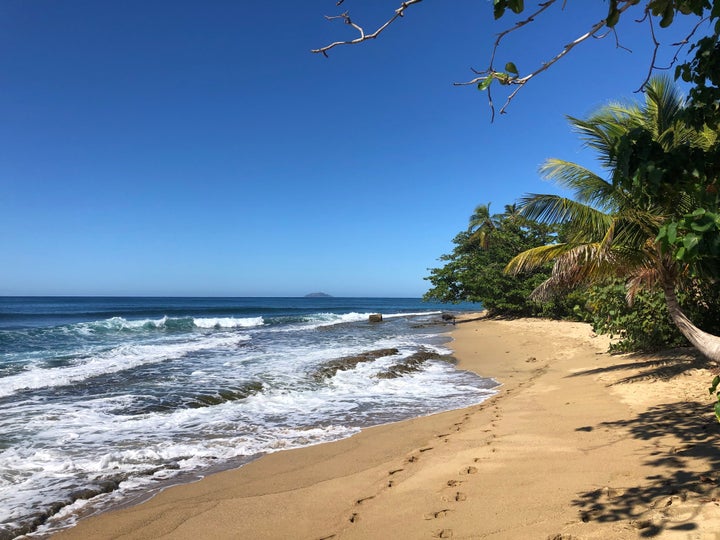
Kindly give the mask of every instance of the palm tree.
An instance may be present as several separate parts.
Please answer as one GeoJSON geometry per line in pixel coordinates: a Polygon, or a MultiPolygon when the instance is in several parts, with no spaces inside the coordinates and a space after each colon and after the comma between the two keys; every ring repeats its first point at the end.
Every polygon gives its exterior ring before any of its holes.
{"type": "Polygon", "coordinates": [[[609,172],[608,180],[577,164],[552,158],[541,167],[541,174],[572,193],[572,198],[553,195],[532,194],[521,199],[521,211],[526,217],[540,221],[565,224],[566,241],[547,245],[525,251],[511,260],[505,271],[519,273],[554,261],[552,276],[532,293],[537,298],[547,297],[559,288],[599,282],[612,278],[626,279],[628,302],[640,288],[658,288],[663,291],[671,318],[682,334],[704,355],[716,361],[720,360],[720,338],[698,329],[681,310],[675,291],[689,275],[690,268],[676,259],[672,253],[663,252],[656,240],[660,227],[670,220],[691,212],[697,201],[690,190],[676,188],[683,185],[682,178],[672,185],[649,186],[628,173],[621,149],[629,137],[650,141],[654,148],[666,153],[685,148],[708,148],[714,141],[715,133],[689,129],[681,119],[685,101],[667,78],[655,78],[648,83],[643,104],[610,103],[585,120],[569,117],[570,122],[588,147],[597,151],[602,166],[609,172]]]}
{"type": "Polygon", "coordinates": [[[490,211],[491,203],[477,205],[469,219],[468,232],[472,233],[471,238],[478,241],[481,249],[487,249],[489,237],[493,231],[497,230],[501,216],[497,214],[491,216],[490,211]]]}

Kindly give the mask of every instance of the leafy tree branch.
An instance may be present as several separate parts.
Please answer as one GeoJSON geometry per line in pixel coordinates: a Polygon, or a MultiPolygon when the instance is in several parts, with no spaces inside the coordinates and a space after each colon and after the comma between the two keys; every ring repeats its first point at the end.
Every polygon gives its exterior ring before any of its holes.
{"type": "MultiPolygon", "coordinates": [[[[472,70],[476,76],[464,82],[455,82],[455,86],[476,86],[479,90],[487,92],[488,101],[493,120],[495,116],[495,107],[492,95],[492,83],[497,82],[499,86],[513,87],[499,111],[501,115],[506,112],[510,104],[522,88],[535,77],[546,71],[576,47],[592,38],[601,40],[611,33],[616,37],[616,47],[626,49],[620,43],[615,30],[625,12],[634,7],[642,7],[642,15],[635,19],[636,23],[648,22],[648,33],[654,47],[647,74],[638,91],[643,90],[655,71],[671,69],[679,60],[681,52],[704,22],[720,19],[720,4],[715,0],[609,0],[607,16],[597,21],[573,40],[561,47],[559,51],[532,71],[520,74],[515,62],[507,62],[502,70],[495,68],[495,58],[505,37],[539,20],[559,0],[546,0],[537,4],[537,8],[524,18],[498,34],[492,48],[487,68],[483,70],[472,70]],[[683,40],[669,45],[677,49],[669,66],[657,65],[658,52],[661,45],[656,36],[655,21],[659,18],[659,26],[665,28],[672,25],[677,14],[698,16],[700,20],[683,40]]],[[[406,10],[423,0],[407,0],[402,2],[389,18],[369,34],[350,17],[349,11],[333,16],[325,16],[329,20],[341,20],[355,29],[360,34],[356,39],[340,40],[312,50],[313,53],[320,53],[327,57],[329,50],[341,45],[352,45],[376,38],[398,19],[404,16],[406,10]]],[[[494,19],[501,19],[508,9],[517,15],[525,12],[524,0],[493,0],[494,19]]],[[[689,78],[688,71],[698,67],[698,60],[679,66],[675,77],[689,78]]],[[[690,48],[696,50],[697,54],[706,53],[709,45],[701,40],[690,48]]],[[[717,42],[718,22],[712,41],[717,42]]],[[[565,8],[567,0],[560,2],[561,9],[565,8]]],[[[344,0],[339,0],[336,5],[344,4],[344,0]]],[[[704,65],[701,58],[700,67],[704,65]]]]}

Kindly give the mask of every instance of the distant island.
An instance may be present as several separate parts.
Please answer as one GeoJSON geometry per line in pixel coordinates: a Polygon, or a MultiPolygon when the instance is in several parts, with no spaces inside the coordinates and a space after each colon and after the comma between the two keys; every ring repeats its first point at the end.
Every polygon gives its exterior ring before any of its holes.
{"type": "Polygon", "coordinates": [[[305,295],[305,298],[331,298],[332,296],[326,293],[322,292],[313,292],[315,293],[310,293],[305,295]]]}

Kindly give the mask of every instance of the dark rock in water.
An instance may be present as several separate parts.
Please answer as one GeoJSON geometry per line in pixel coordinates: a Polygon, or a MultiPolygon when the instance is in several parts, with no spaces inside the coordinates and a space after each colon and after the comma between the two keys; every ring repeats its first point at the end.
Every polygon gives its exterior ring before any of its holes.
{"type": "Polygon", "coordinates": [[[388,348],[371,351],[347,357],[344,357],[330,361],[316,370],[313,374],[313,378],[320,380],[334,376],[339,371],[344,371],[352,369],[359,363],[373,361],[379,358],[396,355],[399,351],[395,348],[388,348]]]}
{"type": "Polygon", "coordinates": [[[307,298],[332,298],[332,296],[326,293],[322,292],[313,292],[315,293],[310,293],[305,295],[304,297],[307,298]]]}
{"type": "Polygon", "coordinates": [[[216,393],[208,394],[201,394],[195,395],[187,405],[191,408],[198,408],[217,405],[230,401],[243,399],[251,395],[256,394],[262,391],[263,387],[262,382],[249,382],[240,387],[221,389],[217,390],[216,393]]]}
{"type": "Polygon", "coordinates": [[[425,362],[431,359],[450,361],[454,359],[447,355],[441,355],[435,352],[424,349],[420,350],[392,366],[385,371],[378,373],[377,377],[381,379],[389,379],[401,377],[405,374],[418,371],[425,362]]]}
{"type": "Polygon", "coordinates": [[[25,515],[17,526],[12,526],[15,524],[0,524],[0,540],[11,540],[24,535],[34,532],[56,514],[66,507],[72,504],[78,500],[88,500],[100,494],[106,494],[118,489],[120,483],[127,479],[127,475],[122,474],[114,477],[101,480],[95,484],[85,487],[81,487],[69,493],[62,499],[49,503],[45,508],[39,509],[30,514],[25,515]]]}
{"type": "Polygon", "coordinates": [[[430,319],[425,320],[417,323],[412,324],[412,328],[423,328],[439,326],[444,326],[450,324],[455,325],[457,322],[457,317],[455,313],[449,312],[444,312],[430,319]]]}
{"type": "Polygon", "coordinates": [[[373,323],[382,322],[383,319],[382,314],[372,314],[370,315],[369,316],[369,322],[373,323]]]}

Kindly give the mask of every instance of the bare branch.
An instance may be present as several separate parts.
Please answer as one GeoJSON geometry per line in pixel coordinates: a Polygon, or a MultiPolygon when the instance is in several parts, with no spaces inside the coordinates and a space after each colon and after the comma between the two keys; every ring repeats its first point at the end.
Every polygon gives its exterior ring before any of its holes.
{"type": "MultiPolygon", "coordinates": [[[[536,76],[546,71],[578,45],[589,39],[603,39],[612,33],[615,38],[616,48],[633,52],[621,44],[614,26],[602,32],[603,27],[608,27],[608,19],[603,19],[593,24],[588,31],[563,47],[554,57],[544,62],[535,70],[522,76],[518,74],[513,64],[509,63],[504,71],[496,70],[494,65],[497,53],[506,36],[529,24],[551,7],[559,0],[542,0],[537,5],[537,9],[527,17],[501,32],[496,37],[491,53],[487,69],[481,71],[470,68],[475,77],[465,82],[454,82],[453,86],[478,85],[480,90],[487,90],[488,104],[491,110],[493,121],[496,113],[491,90],[492,83],[496,81],[503,86],[514,86],[499,111],[503,115],[512,101],[521,89],[536,76]]],[[[328,51],[338,46],[358,44],[376,38],[400,17],[404,16],[405,11],[411,6],[419,3],[423,0],[403,0],[392,16],[371,33],[366,33],[363,27],[353,21],[348,11],[334,16],[325,16],[327,20],[341,20],[346,24],[353,27],[359,35],[354,39],[336,41],[323,47],[310,50],[314,53],[320,53],[328,58],[328,51]]],[[[648,21],[651,36],[654,46],[648,74],[638,91],[642,91],[655,70],[669,69],[677,63],[682,50],[689,42],[697,30],[708,18],[702,18],[685,39],[671,46],[677,48],[674,56],[668,67],[661,67],[656,64],[660,44],[656,38],[653,18],[649,2],[645,7],[640,18],[634,21],[638,23],[648,21]]],[[[618,0],[612,11],[615,23],[622,14],[630,8],[639,4],[639,0],[618,0]]],[[[342,5],[345,0],[336,0],[336,6],[342,5]]],[[[561,9],[565,9],[567,0],[562,0],[561,9]]]]}
{"type": "Polygon", "coordinates": [[[650,79],[653,73],[656,68],[656,63],[657,53],[661,44],[657,40],[654,29],[653,18],[648,9],[646,12],[646,16],[649,24],[651,37],[654,45],[652,56],[648,73],[645,79],[642,83],[640,87],[635,91],[637,93],[642,92],[650,79]]]}
{"type": "Polygon", "coordinates": [[[619,38],[615,29],[613,27],[613,33],[615,37],[616,44],[616,48],[622,49],[628,52],[632,53],[632,50],[627,47],[624,46],[620,43],[619,38]]]}
{"type": "Polygon", "coordinates": [[[540,4],[539,5],[540,9],[533,13],[527,18],[517,23],[512,27],[498,34],[492,50],[492,52],[489,64],[489,70],[493,70],[493,65],[496,53],[502,40],[505,36],[534,21],[535,17],[539,15],[555,3],[558,0],[549,0],[540,4]]]}
{"type": "MultiPolygon", "coordinates": [[[[513,99],[524,85],[528,83],[534,77],[547,70],[579,44],[592,37],[597,38],[606,37],[608,32],[601,36],[596,35],[606,24],[606,19],[599,20],[585,33],[566,45],[551,59],[532,72],[522,77],[513,77],[503,72],[496,71],[493,66],[495,53],[501,40],[509,33],[531,22],[533,18],[555,3],[556,0],[549,0],[539,5],[540,9],[525,20],[518,23],[513,27],[499,34],[494,46],[488,69],[481,72],[473,70],[478,76],[468,81],[454,84],[455,86],[478,85],[489,78],[497,80],[503,85],[513,85],[518,86],[510,94],[500,110],[500,114],[504,114],[513,99]]],[[[636,3],[632,0],[619,0],[624,3],[617,8],[620,15],[636,3]]],[[[494,107],[490,101],[493,118],[495,113],[494,107]]]]}
{"type": "Polygon", "coordinates": [[[674,65],[676,64],[679,58],[680,53],[685,46],[690,42],[690,40],[701,25],[710,19],[707,17],[703,17],[693,28],[689,34],[685,38],[679,42],[671,44],[671,46],[676,47],[676,52],[670,64],[666,69],[670,69],[674,65]]]}
{"type": "MultiPolygon", "coordinates": [[[[366,34],[363,28],[356,24],[350,19],[349,12],[334,16],[324,16],[328,20],[343,19],[345,23],[356,29],[360,35],[358,38],[351,40],[337,41],[323,47],[316,49],[312,49],[311,52],[316,53],[320,53],[327,57],[327,52],[334,47],[342,45],[348,45],[360,43],[368,40],[377,38],[385,29],[397,19],[404,16],[405,10],[410,6],[421,2],[423,0],[405,0],[400,5],[400,7],[395,10],[394,15],[370,34],[366,34]]],[[[344,0],[338,0],[337,5],[342,4],[344,0]]]]}
{"type": "Polygon", "coordinates": [[[495,116],[495,112],[494,103],[492,98],[491,89],[489,86],[487,90],[488,99],[488,103],[491,110],[491,124],[494,120],[495,116]]]}

